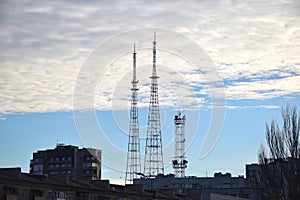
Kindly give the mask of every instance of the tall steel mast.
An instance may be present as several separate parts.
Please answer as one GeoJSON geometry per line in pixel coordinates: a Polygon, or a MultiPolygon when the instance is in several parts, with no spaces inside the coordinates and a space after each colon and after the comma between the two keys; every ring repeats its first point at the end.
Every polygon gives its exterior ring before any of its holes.
{"type": "Polygon", "coordinates": [[[134,43],[133,60],[133,75],[131,93],[132,91],[131,98],[131,103],[129,133],[128,147],[127,160],[126,173],[125,180],[125,184],[129,184],[132,183],[134,178],[138,178],[137,173],[141,173],[140,149],[139,132],[138,111],[137,100],[138,102],[138,90],[139,90],[137,86],[138,82],[136,78],[136,52],[135,45],[134,43]]]}
{"type": "Polygon", "coordinates": [[[153,50],[153,66],[151,80],[150,104],[149,106],[148,121],[147,134],[145,150],[144,173],[145,177],[153,177],[159,174],[163,174],[164,172],[163,156],[162,149],[162,140],[161,133],[160,114],[159,108],[158,89],[158,84],[157,80],[158,78],[156,70],[156,33],[154,33],[153,50]]]}

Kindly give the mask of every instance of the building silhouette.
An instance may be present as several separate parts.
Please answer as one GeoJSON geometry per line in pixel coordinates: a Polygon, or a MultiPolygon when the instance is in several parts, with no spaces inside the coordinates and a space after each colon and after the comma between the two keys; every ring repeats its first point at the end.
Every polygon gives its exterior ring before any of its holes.
{"type": "Polygon", "coordinates": [[[21,168],[0,168],[0,199],[11,200],[113,200],[120,199],[135,200],[139,199],[143,200],[160,199],[172,200],[175,199],[186,199],[171,194],[161,193],[158,191],[147,190],[141,185],[129,185],[125,186],[110,184],[108,180],[84,180],[69,176],[70,175],[38,175],[25,173],[21,172],[21,168]]]}
{"type": "Polygon", "coordinates": [[[196,199],[205,200],[220,199],[224,200],[229,199],[246,199],[257,200],[259,199],[256,194],[257,191],[253,188],[247,186],[247,180],[243,176],[233,177],[228,173],[223,174],[219,172],[214,174],[214,177],[200,177],[192,176],[180,177],[176,177],[172,174],[164,175],[159,175],[154,178],[146,178],[134,179],[134,184],[139,185],[139,184],[143,185],[146,189],[155,190],[166,193],[169,192],[174,193],[175,195],[184,197],[187,199],[196,199]]]}
{"type": "Polygon", "coordinates": [[[69,175],[75,178],[87,180],[101,180],[101,151],[97,149],[89,148],[84,148],[80,149],[76,146],[60,144],[58,144],[55,149],[50,149],[38,151],[33,153],[33,157],[30,163],[30,174],[39,175],[69,175]]]}

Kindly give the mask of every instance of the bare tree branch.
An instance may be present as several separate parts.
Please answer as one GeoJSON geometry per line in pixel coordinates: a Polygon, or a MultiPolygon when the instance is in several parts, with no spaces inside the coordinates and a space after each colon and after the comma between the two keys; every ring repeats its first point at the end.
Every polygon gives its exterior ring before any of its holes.
{"type": "Polygon", "coordinates": [[[261,145],[258,155],[259,163],[261,167],[260,176],[260,182],[263,189],[264,187],[263,199],[277,199],[281,200],[300,199],[300,147],[299,142],[300,120],[300,116],[298,117],[296,105],[292,109],[288,104],[281,112],[283,123],[282,129],[280,129],[278,123],[273,119],[270,124],[266,123],[266,139],[269,153],[268,154],[263,145],[261,145]]]}

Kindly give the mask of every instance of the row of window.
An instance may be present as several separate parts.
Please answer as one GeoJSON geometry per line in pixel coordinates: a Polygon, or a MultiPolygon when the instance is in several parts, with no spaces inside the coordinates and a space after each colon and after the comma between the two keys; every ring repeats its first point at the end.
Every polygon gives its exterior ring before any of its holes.
{"type": "MultiPolygon", "coordinates": [[[[50,172],[49,170],[49,175],[62,175],[71,174],[71,170],[51,170],[50,172]]],[[[96,175],[97,173],[97,171],[95,170],[85,170],[81,171],[82,174],[86,174],[87,175],[91,174],[96,175]]]]}
{"type": "Polygon", "coordinates": [[[52,170],[54,171],[49,171],[49,175],[60,175],[71,174],[71,170],[62,171],[58,171],[52,170]]]}
{"type": "MultiPolygon", "coordinates": [[[[69,163],[65,163],[61,164],[51,164],[50,163],[49,168],[53,169],[54,168],[70,168],[71,166],[71,164],[69,163]]],[[[98,167],[98,164],[93,162],[84,162],[86,163],[82,163],[82,167],[84,168],[91,167],[98,167]]]]}
{"type": "Polygon", "coordinates": [[[34,161],[37,162],[43,162],[45,160],[42,158],[35,158],[34,161]]]}
{"type": "Polygon", "coordinates": [[[96,175],[97,173],[97,171],[95,170],[84,170],[83,169],[82,174],[88,174],[86,175],[91,174],[96,175]]]}
{"type": "MultiPolygon", "coordinates": [[[[202,185],[197,183],[195,184],[181,183],[183,184],[177,183],[173,185],[175,186],[173,187],[178,188],[190,188],[194,189],[209,188],[213,188],[213,186],[211,185],[202,185]]],[[[239,187],[237,183],[223,183],[219,185],[218,186],[218,187],[223,188],[237,188],[239,187]]]]}
{"type": "Polygon", "coordinates": [[[91,162],[84,162],[83,164],[82,162],[82,167],[96,167],[99,165],[97,163],[91,162]]]}
{"type": "Polygon", "coordinates": [[[61,168],[59,167],[66,168],[70,168],[71,166],[71,164],[69,163],[65,163],[63,164],[53,164],[49,165],[49,168],[61,168]]]}
{"type": "MultiPolygon", "coordinates": [[[[53,161],[71,161],[72,159],[70,156],[66,157],[62,156],[64,157],[50,157],[50,159],[48,160],[53,161]]],[[[92,156],[85,156],[83,159],[88,161],[93,160],[94,160],[92,156]]],[[[35,157],[34,162],[43,162],[44,160],[44,158],[36,158],[35,157]]]]}
{"type": "Polygon", "coordinates": [[[55,157],[50,157],[50,161],[71,161],[71,157],[70,156],[68,157],[56,157],[54,158],[55,157]]]}
{"type": "Polygon", "coordinates": [[[41,196],[43,195],[43,191],[41,190],[33,189],[29,189],[27,193],[27,189],[14,187],[8,186],[4,186],[2,190],[2,194],[12,195],[25,196],[28,194],[26,193],[36,196],[41,196]]]}
{"type": "Polygon", "coordinates": [[[55,198],[56,199],[57,198],[62,199],[66,199],[67,197],[67,192],[59,191],[49,191],[48,194],[48,198],[55,198]]]}

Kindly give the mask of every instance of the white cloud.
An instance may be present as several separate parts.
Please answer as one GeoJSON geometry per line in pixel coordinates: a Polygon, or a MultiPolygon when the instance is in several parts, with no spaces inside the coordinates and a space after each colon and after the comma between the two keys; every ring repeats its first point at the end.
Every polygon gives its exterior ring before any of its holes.
{"type": "MultiPolygon", "coordinates": [[[[160,27],[180,32],[193,39],[206,51],[219,70],[219,75],[224,79],[226,96],[227,100],[240,100],[247,99],[254,100],[278,98],[287,95],[300,93],[300,46],[299,1],[227,1],[193,1],[188,3],[181,1],[143,2],[104,2],[92,1],[88,3],[77,1],[68,2],[52,1],[47,3],[27,1],[18,2],[10,1],[2,1],[0,7],[0,45],[1,49],[0,58],[0,91],[0,113],[29,112],[42,112],[66,110],[72,110],[72,97],[77,75],[86,58],[93,49],[101,42],[120,31],[140,27],[160,27]]],[[[180,78],[167,71],[160,71],[161,95],[160,99],[163,106],[175,105],[178,97],[184,98],[187,104],[196,102],[202,105],[208,102],[209,94],[204,79],[189,68],[186,68],[186,63],[178,58],[169,57],[163,52],[159,52],[159,62],[167,67],[177,66],[180,78]],[[193,87],[193,96],[186,92],[193,87]]],[[[121,100],[123,106],[128,99],[130,85],[129,81],[122,79],[131,77],[124,66],[131,66],[131,55],[127,58],[122,58],[109,68],[106,75],[102,80],[100,90],[95,92],[96,98],[95,107],[101,109],[110,109],[116,85],[120,88],[117,98],[121,100]]],[[[140,92],[142,106],[148,106],[149,84],[149,72],[139,75],[142,86],[140,92]]],[[[151,54],[146,54],[138,59],[138,64],[151,62],[151,54]]]]}
{"type": "Polygon", "coordinates": [[[274,98],[279,97],[293,93],[298,94],[296,93],[300,93],[300,75],[289,77],[278,79],[273,80],[275,79],[261,81],[249,82],[236,82],[234,85],[226,87],[226,90],[227,98],[235,100],[248,99],[256,99],[261,100],[274,98]]]}

